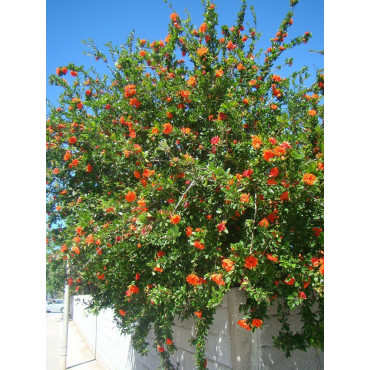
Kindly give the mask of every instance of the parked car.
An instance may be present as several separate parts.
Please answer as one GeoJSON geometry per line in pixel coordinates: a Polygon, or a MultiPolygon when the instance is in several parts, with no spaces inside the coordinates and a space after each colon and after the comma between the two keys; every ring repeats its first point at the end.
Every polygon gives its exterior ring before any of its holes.
{"type": "Polygon", "coordinates": [[[64,301],[61,299],[55,299],[51,302],[46,304],[46,312],[59,312],[63,313],[64,307],[64,301]]]}

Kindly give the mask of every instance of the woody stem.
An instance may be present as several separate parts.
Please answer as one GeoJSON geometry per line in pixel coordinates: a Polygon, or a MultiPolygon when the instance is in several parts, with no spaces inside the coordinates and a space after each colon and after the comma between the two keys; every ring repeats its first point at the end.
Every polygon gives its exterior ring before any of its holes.
{"type": "Polygon", "coordinates": [[[257,213],[257,194],[255,186],[254,188],[255,192],[254,203],[255,209],[253,222],[252,227],[252,233],[251,242],[250,253],[252,253],[252,249],[253,245],[254,235],[255,225],[257,213]]]}
{"type": "Polygon", "coordinates": [[[194,184],[195,182],[195,181],[194,179],[186,190],[181,197],[174,210],[174,212],[175,212],[182,200],[186,194],[194,184]]]}

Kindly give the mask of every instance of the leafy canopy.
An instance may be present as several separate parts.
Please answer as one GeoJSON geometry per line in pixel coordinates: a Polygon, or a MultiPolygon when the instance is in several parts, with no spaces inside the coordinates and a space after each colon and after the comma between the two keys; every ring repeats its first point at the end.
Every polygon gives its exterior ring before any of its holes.
{"type": "MultiPolygon", "coordinates": [[[[323,337],[323,75],[319,74],[311,88],[304,85],[307,69],[295,72],[285,79],[278,75],[276,61],[289,49],[309,40],[310,32],[286,42],[296,1],[291,0],[291,9],[283,20],[267,51],[254,53],[259,34],[255,28],[255,15],[251,8],[252,26],[244,21],[247,5],[243,0],[234,25],[218,27],[216,6],[208,1],[204,2],[204,22],[196,27],[191,22],[191,18],[182,19],[175,13],[171,13],[167,38],[157,41],[135,39],[133,33],[120,48],[107,44],[110,51],[109,59],[91,42],[87,43],[93,56],[107,64],[109,75],[99,76],[96,71],[72,64],[58,67],[49,83],[63,87],[58,107],[51,107],[47,122],[48,252],[59,251],[50,263],[68,259],[70,268],[69,284],[92,295],[95,309],[113,308],[118,326],[126,333],[131,333],[134,348],[143,353],[147,352],[145,338],[152,327],[156,336],[155,344],[166,368],[171,368],[170,355],[176,349],[171,327],[175,318],[196,317],[197,336],[192,341],[196,348],[197,368],[205,367],[204,344],[214,313],[229,288],[236,287],[245,290],[245,303],[240,307],[245,317],[239,321],[240,330],[259,330],[267,316],[267,308],[277,301],[282,328],[274,343],[288,354],[294,349],[305,349],[312,345],[322,347],[323,337]],[[299,333],[292,332],[288,324],[288,312],[299,307],[304,325],[299,333]],[[62,76],[71,74],[70,83],[62,76]]],[[[288,57],[284,62],[290,66],[293,61],[288,57]]]]}

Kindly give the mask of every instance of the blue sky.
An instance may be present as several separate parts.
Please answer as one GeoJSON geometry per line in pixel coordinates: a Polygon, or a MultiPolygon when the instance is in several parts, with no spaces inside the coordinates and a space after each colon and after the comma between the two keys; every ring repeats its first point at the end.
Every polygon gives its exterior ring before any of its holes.
{"type": "MultiPolygon", "coordinates": [[[[134,1],[120,0],[82,0],[78,1],[70,0],[61,1],[53,0],[46,0],[46,72],[47,76],[54,73],[57,66],[67,65],[69,63],[82,64],[86,67],[92,65],[103,73],[107,72],[104,68],[102,63],[82,54],[86,48],[81,41],[92,38],[100,49],[105,50],[104,44],[109,41],[118,46],[126,40],[130,32],[134,29],[137,37],[143,38],[152,41],[166,38],[168,25],[172,11],[169,4],[161,0],[140,0],[134,1]]],[[[287,40],[308,31],[312,32],[313,36],[309,42],[283,53],[282,62],[287,57],[295,57],[291,72],[306,65],[312,68],[323,68],[324,58],[321,54],[309,52],[310,49],[317,50],[324,50],[324,9],[323,0],[302,0],[295,8],[293,20],[294,24],[289,30],[287,40]]],[[[289,0],[255,0],[247,2],[248,6],[253,5],[257,16],[257,30],[263,34],[256,48],[266,50],[270,45],[270,38],[274,37],[280,23],[283,18],[289,10],[289,0]]],[[[215,2],[219,15],[219,27],[225,24],[231,27],[234,23],[240,6],[240,0],[219,0],[215,2]]],[[[202,8],[200,0],[172,0],[172,7],[182,17],[186,16],[184,9],[188,9],[192,17],[192,21],[195,26],[199,26],[202,22],[202,8]]],[[[60,90],[54,87],[46,86],[46,96],[51,102],[55,102],[60,90]]],[[[247,12],[246,20],[252,22],[251,12],[247,12]]]]}

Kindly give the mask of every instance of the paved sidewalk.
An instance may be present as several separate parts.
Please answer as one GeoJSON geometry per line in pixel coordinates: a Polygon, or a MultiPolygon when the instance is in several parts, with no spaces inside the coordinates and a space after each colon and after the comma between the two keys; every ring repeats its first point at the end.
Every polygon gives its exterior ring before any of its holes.
{"type": "MultiPolygon", "coordinates": [[[[73,320],[69,320],[67,350],[67,363],[66,368],[76,370],[104,370],[97,362],[94,354],[89,348],[86,342],[79,332],[73,320]]],[[[48,313],[46,319],[46,370],[61,370],[61,354],[62,352],[61,345],[63,322],[63,315],[58,313],[48,313]]]]}

